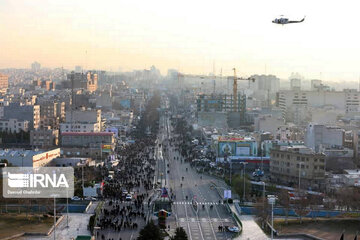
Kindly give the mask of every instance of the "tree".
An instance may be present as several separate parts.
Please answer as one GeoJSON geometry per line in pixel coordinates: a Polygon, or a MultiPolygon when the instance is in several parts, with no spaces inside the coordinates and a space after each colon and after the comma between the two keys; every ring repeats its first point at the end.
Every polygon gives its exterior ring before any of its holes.
{"type": "Polygon", "coordinates": [[[155,225],[153,221],[150,221],[139,233],[137,240],[162,240],[164,239],[161,233],[160,228],[156,225],[155,225]]]}
{"type": "Polygon", "coordinates": [[[269,219],[271,211],[271,207],[269,203],[268,204],[268,200],[261,197],[262,198],[258,198],[255,206],[256,210],[256,214],[259,219],[261,220],[262,227],[264,230],[265,224],[269,219]]]}
{"type": "MultiPolygon", "coordinates": [[[[234,175],[232,179],[232,184],[233,188],[238,195],[242,198],[244,191],[244,179],[243,177],[239,175],[234,175]]],[[[251,184],[247,177],[245,177],[245,194],[249,194],[251,191],[251,184]]]]}
{"type": "Polygon", "coordinates": [[[188,240],[188,239],[187,235],[185,231],[182,227],[177,227],[179,228],[176,228],[175,235],[169,239],[173,240],[188,240]]]}
{"type": "Polygon", "coordinates": [[[290,199],[288,191],[286,189],[282,189],[280,192],[279,197],[280,204],[282,205],[285,213],[285,223],[288,224],[288,217],[289,211],[291,207],[290,203],[290,199]]]}
{"type": "Polygon", "coordinates": [[[309,207],[309,201],[305,193],[303,192],[299,192],[298,195],[298,199],[296,200],[295,209],[296,214],[299,216],[300,224],[302,224],[302,217],[306,216],[309,212],[308,205],[309,207]]]}

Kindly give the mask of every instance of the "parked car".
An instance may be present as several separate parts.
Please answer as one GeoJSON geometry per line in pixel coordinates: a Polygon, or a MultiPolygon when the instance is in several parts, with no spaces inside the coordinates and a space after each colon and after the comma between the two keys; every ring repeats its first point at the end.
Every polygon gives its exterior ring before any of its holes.
{"type": "Polygon", "coordinates": [[[77,196],[73,196],[71,199],[71,200],[76,201],[80,201],[81,199],[81,198],[77,196]]]}
{"type": "Polygon", "coordinates": [[[235,226],[231,226],[230,228],[230,226],[226,226],[225,228],[227,231],[236,233],[240,232],[239,228],[235,226]]]}
{"type": "Polygon", "coordinates": [[[95,197],[88,196],[90,197],[86,197],[85,200],[95,201],[98,199],[95,197]]]}

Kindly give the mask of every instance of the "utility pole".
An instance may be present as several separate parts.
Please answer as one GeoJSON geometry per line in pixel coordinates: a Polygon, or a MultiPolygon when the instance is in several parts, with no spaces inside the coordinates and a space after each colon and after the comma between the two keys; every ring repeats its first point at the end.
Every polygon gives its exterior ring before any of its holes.
{"type": "Polygon", "coordinates": [[[54,240],[56,240],[56,199],[54,195],[54,213],[53,211],[54,217],[54,232],[53,230],[54,236],[54,240]]]}
{"type": "Polygon", "coordinates": [[[271,204],[271,239],[273,240],[274,229],[273,224],[273,207],[275,203],[276,199],[274,195],[269,195],[268,198],[268,203],[271,204]]]}
{"type": "Polygon", "coordinates": [[[246,177],[245,179],[246,170],[245,172],[247,162],[240,162],[240,164],[243,164],[243,202],[245,202],[245,194],[246,188],[245,190],[246,185],[245,183],[246,177]]]}

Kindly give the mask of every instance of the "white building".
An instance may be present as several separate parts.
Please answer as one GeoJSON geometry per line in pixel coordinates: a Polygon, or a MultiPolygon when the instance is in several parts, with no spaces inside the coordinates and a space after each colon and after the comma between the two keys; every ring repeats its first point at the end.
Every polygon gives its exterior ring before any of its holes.
{"type": "Polygon", "coordinates": [[[360,93],[356,90],[352,89],[348,89],[343,91],[312,91],[290,90],[283,90],[278,93],[277,100],[277,104],[282,111],[283,117],[286,121],[291,121],[296,122],[293,118],[297,117],[290,112],[293,112],[305,110],[309,108],[320,108],[328,106],[332,106],[335,109],[340,110],[344,113],[355,112],[360,112],[360,93]]]}
{"type": "Polygon", "coordinates": [[[60,131],[63,132],[100,132],[101,130],[101,124],[99,123],[87,123],[85,122],[81,123],[78,122],[74,123],[61,123],[60,126],[60,131]]]}
{"type": "Polygon", "coordinates": [[[312,149],[317,152],[324,148],[339,148],[343,147],[345,135],[345,130],[339,127],[335,126],[327,126],[319,124],[310,123],[307,127],[306,132],[305,142],[306,146],[312,149]]]}
{"type": "Polygon", "coordinates": [[[76,110],[71,113],[71,111],[67,111],[66,116],[66,122],[60,124],[60,130],[62,133],[67,132],[101,132],[102,130],[101,110],[86,109],[82,109],[80,110],[76,110]]]}
{"type": "Polygon", "coordinates": [[[22,131],[27,132],[29,129],[29,121],[23,120],[25,121],[14,119],[7,119],[9,120],[4,119],[0,119],[0,132],[5,132],[18,133],[22,131]]]}
{"type": "Polygon", "coordinates": [[[60,148],[59,148],[48,151],[41,151],[25,150],[11,150],[7,149],[3,150],[0,150],[0,159],[6,159],[12,166],[37,167],[41,167],[46,165],[51,162],[54,158],[60,157],[60,148]]]}

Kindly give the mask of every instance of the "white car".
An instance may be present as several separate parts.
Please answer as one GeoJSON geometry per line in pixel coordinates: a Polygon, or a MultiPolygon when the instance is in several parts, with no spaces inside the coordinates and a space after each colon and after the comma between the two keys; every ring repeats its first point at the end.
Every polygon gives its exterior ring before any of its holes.
{"type": "Polygon", "coordinates": [[[71,199],[71,200],[76,201],[80,201],[82,199],[77,196],[73,196],[71,199]]]}
{"type": "Polygon", "coordinates": [[[239,228],[235,226],[231,226],[231,227],[226,226],[226,228],[229,232],[233,232],[236,233],[240,232],[239,228]]]}
{"type": "Polygon", "coordinates": [[[126,201],[131,201],[132,199],[132,197],[129,193],[126,197],[126,201]]]}
{"type": "Polygon", "coordinates": [[[85,200],[96,201],[97,199],[98,198],[92,197],[86,197],[85,200]]]}

